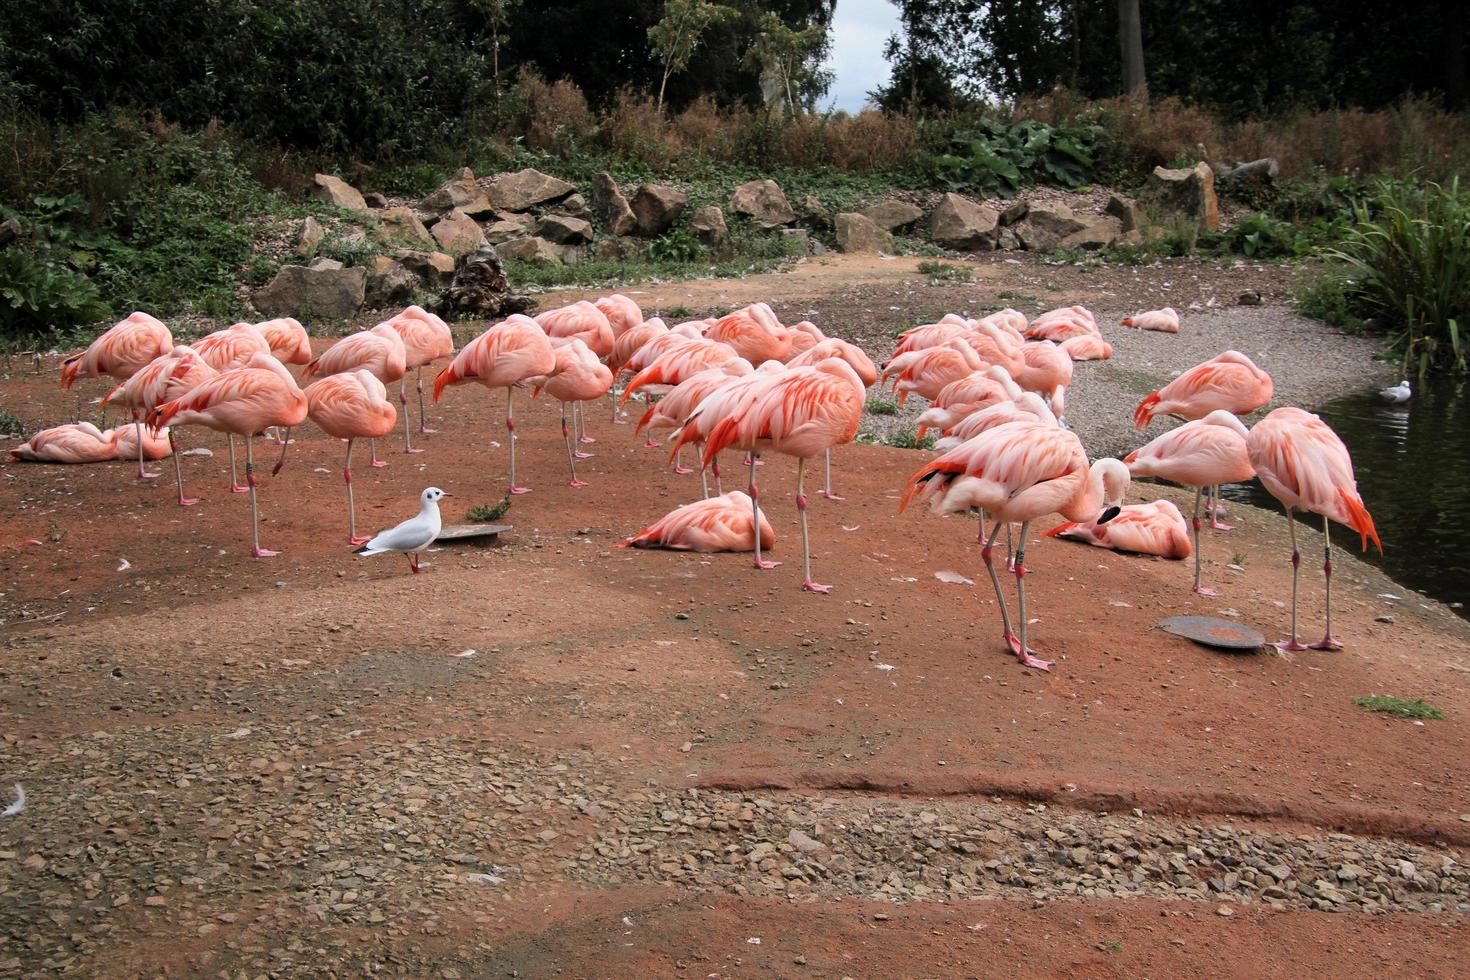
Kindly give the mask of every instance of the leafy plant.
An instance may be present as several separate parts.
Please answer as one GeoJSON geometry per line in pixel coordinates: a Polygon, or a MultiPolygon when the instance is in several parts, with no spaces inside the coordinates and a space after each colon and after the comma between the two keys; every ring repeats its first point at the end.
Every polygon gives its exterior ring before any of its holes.
{"type": "Polygon", "coordinates": [[[677,262],[690,263],[706,260],[709,256],[709,249],[697,240],[687,228],[675,228],[649,243],[647,253],[651,260],[659,262],[677,262]]]}
{"type": "Polygon", "coordinates": [[[108,311],[95,284],[63,262],[37,256],[18,248],[9,248],[0,253],[0,336],[11,338],[48,335],[58,328],[67,328],[103,319],[108,311]]]}
{"type": "Polygon", "coordinates": [[[1008,123],[994,118],[980,118],[970,132],[955,134],[950,141],[950,152],[932,157],[931,168],[936,179],[953,190],[967,190],[986,196],[1013,197],[1020,188],[1030,183],[1044,183],[1067,188],[1078,188],[1089,181],[1094,164],[1094,152],[1105,134],[1101,126],[1089,124],[1052,125],[1032,118],[1008,123]]]}
{"type": "Polygon", "coordinates": [[[19,436],[26,431],[23,421],[7,409],[0,408],[0,435],[11,437],[19,436]]]}
{"type": "Polygon", "coordinates": [[[879,398],[871,398],[866,401],[865,410],[871,414],[890,416],[898,414],[899,406],[895,400],[879,398]]]}
{"type": "Polygon", "coordinates": [[[1420,698],[1411,700],[1385,695],[1375,695],[1355,699],[1354,704],[1368,710],[1388,714],[1398,718],[1440,720],[1444,718],[1443,711],[1420,698]]]}
{"type": "Polygon", "coordinates": [[[512,501],[510,495],[505,495],[501,500],[494,504],[480,504],[470,509],[466,514],[466,520],[473,522],[482,522],[487,523],[496,521],[503,517],[509,511],[512,501]]]}
{"type": "Polygon", "coordinates": [[[917,437],[914,433],[904,430],[900,430],[889,435],[885,440],[886,445],[896,448],[908,449],[929,450],[933,449],[936,441],[936,436],[932,434],[927,434],[921,438],[917,437]]]}
{"type": "Polygon", "coordinates": [[[932,261],[923,261],[918,264],[917,270],[920,274],[926,276],[933,282],[970,282],[973,278],[973,272],[970,266],[932,261]]]}

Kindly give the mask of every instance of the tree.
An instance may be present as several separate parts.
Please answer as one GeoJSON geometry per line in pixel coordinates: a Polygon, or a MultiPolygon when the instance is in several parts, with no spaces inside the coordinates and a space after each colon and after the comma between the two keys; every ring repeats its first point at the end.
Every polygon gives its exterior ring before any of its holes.
{"type": "Polygon", "coordinates": [[[760,33],[747,52],[746,60],[759,71],[764,89],[767,83],[783,99],[788,113],[795,113],[798,103],[807,107],[830,86],[833,73],[821,67],[830,49],[830,37],[826,24],[815,23],[798,30],[787,25],[777,13],[767,11],[759,20],[760,33]]]}
{"type": "Polygon", "coordinates": [[[670,76],[686,67],[703,34],[712,26],[734,19],[739,14],[731,8],[703,0],[667,0],[662,18],[647,31],[649,39],[663,66],[662,76],[657,98],[657,107],[662,110],[667,84],[670,76]]]}
{"type": "Polygon", "coordinates": [[[1139,0],[1118,0],[1121,54],[1124,92],[1129,95],[1137,93],[1147,96],[1147,86],[1144,67],[1142,26],[1139,0]]]}
{"type": "Polygon", "coordinates": [[[471,0],[472,5],[482,13],[489,33],[492,47],[492,68],[494,79],[494,86],[497,103],[501,95],[500,76],[500,52],[502,44],[508,40],[504,33],[510,24],[512,10],[520,6],[522,0],[471,0]]]}

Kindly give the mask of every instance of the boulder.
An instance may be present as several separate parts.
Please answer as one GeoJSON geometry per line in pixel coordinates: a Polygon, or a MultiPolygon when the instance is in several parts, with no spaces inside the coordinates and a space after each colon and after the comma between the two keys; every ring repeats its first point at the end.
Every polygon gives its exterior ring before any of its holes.
{"type": "Polygon", "coordinates": [[[1017,201],[1008,206],[1000,215],[999,222],[1001,226],[1010,226],[1025,218],[1029,211],[1029,203],[1025,201],[1017,201]]]}
{"type": "Polygon", "coordinates": [[[867,217],[858,213],[846,212],[835,215],[836,240],[839,251],[846,253],[868,253],[893,252],[893,240],[891,234],[880,227],[867,217]]]}
{"type": "Polygon", "coordinates": [[[762,228],[771,229],[790,224],[796,220],[796,216],[779,185],[770,179],[748,181],[736,187],[730,198],[731,213],[749,216],[762,228]]]}
{"type": "MultiPolygon", "coordinates": [[[[7,247],[22,237],[24,229],[20,222],[14,218],[10,218],[0,223],[0,249],[7,247]]],[[[314,219],[308,218],[307,221],[315,224],[314,219]]]]}
{"type": "Polygon", "coordinates": [[[996,237],[996,249],[1010,251],[1020,250],[1024,247],[1012,227],[1002,227],[997,230],[996,237]]]}
{"type": "Polygon", "coordinates": [[[364,305],[371,309],[381,309],[392,306],[402,306],[406,304],[419,284],[419,278],[403,264],[387,256],[379,255],[374,258],[367,268],[367,276],[364,295],[364,305]]]}
{"type": "Polygon", "coordinates": [[[443,252],[435,251],[427,252],[409,249],[398,249],[393,252],[393,257],[428,284],[437,286],[449,283],[453,277],[456,265],[454,257],[443,252]]]}
{"type": "Polygon", "coordinates": [[[561,214],[545,215],[537,224],[535,235],[561,245],[577,245],[591,242],[593,235],[593,226],[586,220],[561,214]]]}
{"type": "Polygon", "coordinates": [[[315,318],[330,319],[347,319],[357,312],[364,300],[367,271],[361,267],[345,268],[283,266],[269,284],[254,291],[252,299],[258,311],[267,316],[289,316],[304,320],[315,318]]]}
{"type": "Polygon", "coordinates": [[[809,231],[804,228],[783,228],[778,231],[778,235],[784,240],[790,254],[804,256],[810,253],[811,241],[809,231]]]}
{"type": "Polygon", "coordinates": [[[632,233],[637,225],[637,221],[627,199],[622,193],[614,179],[604,171],[592,175],[592,209],[596,219],[608,234],[620,236],[632,233]]]}
{"type": "Polygon", "coordinates": [[[371,192],[364,195],[364,201],[370,209],[377,210],[385,209],[389,207],[389,202],[384,194],[377,192],[371,192]]]}
{"type": "Polygon", "coordinates": [[[1220,226],[1218,203],[1214,188],[1214,171],[1202,161],[1193,168],[1181,169],[1155,168],[1138,197],[1139,204],[1147,208],[1152,207],[1164,212],[1183,215],[1196,221],[1203,230],[1218,230],[1220,226]]]}
{"type": "Polygon", "coordinates": [[[465,258],[455,275],[453,281],[440,298],[434,310],[441,316],[471,316],[483,318],[500,318],[516,313],[524,313],[534,308],[534,302],[527,297],[512,294],[499,256],[494,246],[486,244],[465,258]]]}
{"type": "Polygon", "coordinates": [[[485,237],[477,222],[457,208],[452,210],[433,225],[432,231],[433,237],[443,250],[451,254],[458,255],[474,251],[486,243],[485,237]]]}
{"type": "Polygon", "coordinates": [[[325,228],[313,217],[308,217],[304,220],[298,243],[295,250],[296,254],[302,257],[309,257],[314,254],[325,236],[325,228]]]}
{"type": "Polygon", "coordinates": [[[688,199],[686,194],[666,185],[646,183],[638,187],[630,203],[631,210],[635,218],[638,232],[649,237],[660,235],[672,225],[682,211],[688,199]]]}
{"type": "Polygon", "coordinates": [[[1025,249],[1040,251],[1048,251],[1063,247],[1064,239],[1084,229],[1088,224],[1077,216],[1068,206],[1058,203],[1038,203],[1029,207],[1025,219],[1012,226],[1025,249]]]}
{"type": "Polygon", "coordinates": [[[515,238],[525,237],[532,234],[537,224],[536,219],[529,215],[521,214],[510,214],[505,218],[494,222],[484,227],[484,233],[489,243],[497,245],[515,238]]]}
{"type": "Polygon", "coordinates": [[[340,208],[365,214],[369,209],[362,195],[359,191],[336,176],[318,173],[314,177],[314,186],[313,191],[316,196],[340,208]]]}
{"type": "Polygon", "coordinates": [[[1121,232],[1125,234],[1142,230],[1145,222],[1141,209],[1137,205],[1115,193],[1110,195],[1108,202],[1105,208],[1105,214],[1115,217],[1120,221],[1121,232]]]}
{"type": "Polygon", "coordinates": [[[602,262],[623,262],[635,256],[636,248],[630,243],[618,238],[604,238],[598,240],[593,247],[591,255],[593,261],[602,262]]]}
{"type": "Polygon", "coordinates": [[[924,213],[922,209],[910,203],[893,200],[884,200],[866,209],[861,214],[866,217],[878,227],[890,233],[911,225],[921,219],[924,213]]]}
{"type": "Polygon", "coordinates": [[[523,212],[533,207],[562,199],[575,191],[575,185],[530,168],[514,173],[502,175],[493,182],[490,189],[490,197],[501,211],[523,212]]]}
{"type": "Polygon", "coordinates": [[[546,239],[534,236],[528,236],[508,241],[497,247],[502,258],[526,261],[539,266],[553,266],[562,264],[562,250],[546,239]]]}
{"type": "Polygon", "coordinates": [[[1111,215],[1089,215],[1078,216],[1084,226],[1061,241],[1061,247],[1067,249],[1095,250],[1108,247],[1116,243],[1123,234],[1121,220],[1111,215]]]}
{"type": "Polygon", "coordinates": [[[936,243],[957,249],[986,250],[994,248],[996,230],[998,223],[998,214],[993,208],[975,203],[954,193],[946,193],[931,216],[930,227],[931,236],[936,243]]]}
{"type": "Polygon", "coordinates": [[[696,209],[691,216],[690,229],[698,241],[707,246],[713,247],[719,244],[727,236],[727,226],[722,208],[714,205],[708,205],[696,209]]]}
{"type": "Polygon", "coordinates": [[[307,264],[307,268],[315,271],[319,270],[330,271],[342,270],[346,267],[343,262],[323,256],[319,256],[310,260],[307,264]]]}
{"type": "Polygon", "coordinates": [[[384,241],[399,241],[433,247],[435,240],[419,218],[409,208],[400,206],[383,210],[378,215],[379,222],[378,237],[384,241]]]}
{"type": "Polygon", "coordinates": [[[491,213],[493,209],[490,198],[477,182],[473,172],[468,166],[459,170],[447,181],[420,201],[420,207],[428,211],[443,212],[457,208],[472,216],[491,213]]]}
{"type": "Polygon", "coordinates": [[[590,221],[595,217],[585,197],[580,193],[573,193],[563,200],[558,207],[559,211],[570,216],[590,221]]]}

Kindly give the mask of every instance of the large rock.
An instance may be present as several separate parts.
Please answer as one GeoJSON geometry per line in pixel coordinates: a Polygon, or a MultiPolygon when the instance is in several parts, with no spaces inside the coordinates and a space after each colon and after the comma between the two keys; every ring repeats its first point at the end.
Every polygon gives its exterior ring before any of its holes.
{"type": "Polygon", "coordinates": [[[893,200],[885,200],[864,210],[861,214],[885,231],[893,232],[911,225],[921,219],[924,213],[922,209],[910,203],[893,200]]]}
{"type": "Polygon", "coordinates": [[[715,205],[707,205],[696,209],[691,216],[690,229],[698,241],[709,247],[717,246],[727,236],[727,225],[722,209],[715,205]]]}
{"type": "Polygon", "coordinates": [[[456,273],[453,281],[436,305],[436,312],[443,316],[457,315],[485,318],[501,318],[511,314],[529,312],[535,303],[527,297],[512,294],[499,256],[495,248],[487,243],[466,258],[456,273]]]}
{"type": "Polygon", "coordinates": [[[362,195],[358,190],[336,176],[318,173],[314,177],[314,192],[317,196],[342,209],[363,213],[371,211],[362,195]]]}
{"type": "Polygon", "coordinates": [[[789,254],[804,256],[810,254],[812,242],[809,231],[805,228],[781,228],[777,233],[784,243],[789,254]]]}
{"type": "Polygon", "coordinates": [[[393,257],[425,282],[437,286],[447,284],[452,280],[456,266],[454,257],[443,252],[435,251],[427,252],[409,249],[398,249],[393,252],[393,257]]]}
{"type": "Polygon", "coordinates": [[[400,206],[383,210],[378,214],[379,222],[378,236],[385,241],[399,241],[433,248],[435,240],[421,221],[410,209],[400,206]]]}
{"type": "Polygon", "coordinates": [[[998,214],[993,208],[975,203],[954,193],[946,193],[931,216],[930,233],[933,240],[940,245],[958,249],[977,250],[988,250],[995,248],[995,233],[998,222],[998,214]]]}
{"type": "Polygon", "coordinates": [[[454,255],[465,254],[476,250],[487,242],[483,232],[477,222],[456,207],[434,224],[432,231],[433,237],[444,251],[454,255]]]}
{"type": "Polygon", "coordinates": [[[325,236],[325,229],[316,218],[308,216],[304,221],[301,233],[295,250],[297,255],[306,258],[313,256],[325,236]]]}
{"type": "Polygon", "coordinates": [[[839,251],[846,253],[866,253],[893,252],[893,239],[889,232],[881,228],[869,218],[862,214],[850,212],[836,214],[835,218],[836,240],[839,251]]]}
{"type": "Polygon", "coordinates": [[[536,235],[560,245],[575,245],[584,244],[591,241],[593,236],[593,226],[586,220],[561,214],[545,215],[536,226],[536,235]]]}
{"type": "Polygon", "coordinates": [[[379,255],[368,265],[364,297],[364,305],[371,309],[381,309],[392,306],[402,306],[406,304],[419,284],[419,278],[403,264],[387,256],[379,255]]]}
{"type": "Polygon", "coordinates": [[[491,198],[501,211],[522,212],[536,206],[556,201],[566,197],[576,190],[575,185],[530,168],[500,177],[491,184],[491,198]]]}
{"type": "Polygon", "coordinates": [[[1145,222],[1141,209],[1137,205],[1115,193],[1110,195],[1108,202],[1105,208],[1105,213],[1118,219],[1124,234],[1142,230],[1145,222]]]}
{"type": "Polygon", "coordinates": [[[593,247],[591,255],[592,260],[598,262],[622,262],[637,257],[637,248],[631,242],[618,238],[602,238],[597,241],[593,247]]]}
{"type": "Polygon", "coordinates": [[[673,224],[687,203],[687,195],[667,185],[645,183],[638,187],[630,203],[631,209],[635,217],[638,233],[652,237],[662,234],[673,224]]]}
{"type": "Polygon", "coordinates": [[[1049,251],[1063,247],[1062,243],[1067,237],[1084,229],[1087,223],[1078,217],[1068,206],[1058,203],[1038,203],[1029,207],[1025,218],[1013,226],[1017,235],[1026,249],[1040,251],[1049,251]]]}
{"type": "Polygon", "coordinates": [[[484,227],[484,234],[491,244],[498,245],[513,239],[526,237],[532,234],[537,224],[536,219],[530,215],[522,214],[510,214],[505,218],[494,222],[484,227]]]}
{"type": "Polygon", "coordinates": [[[268,285],[255,290],[252,299],[258,311],[268,316],[289,316],[304,320],[313,318],[346,319],[354,315],[363,304],[368,271],[360,267],[346,268],[310,268],[303,266],[283,266],[268,285]]]}
{"type": "Polygon", "coordinates": [[[637,225],[637,220],[626,198],[611,175],[600,171],[592,176],[591,205],[596,218],[609,235],[620,236],[632,233],[637,225]]]}
{"type": "Polygon", "coordinates": [[[473,172],[468,166],[459,170],[447,181],[420,202],[422,208],[429,211],[442,212],[457,208],[472,216],[491,213],[493,209],[490,198],[477,182],[473,172]]]}
{"type": "Polygon", "coordinates": [[[502,258],[524,261],[540,266],[553,266],[562,264],[563,251],[554,244],[541,237],[531,236],[510,240],[497,247],[502,258]]]}
{"type": "Polygon", "coordinates": [[[1118,218],[1110,215],[1089,215],[1078,216],[1084,226],[1064,238],[1061,243],[1061,247],[1067,249],[1095,250],[1108,247],[1116,243],[1123,234],[1122,223],[1118,218]]]}
{"type": "Polygon", "coordinates": [[[1182,215],[1194,219],[1203,230],[1218,230],[1220,226],[1218,203],[1214,188],[1214,173],[1207,163],[1201,162],[1192,168],[1182,169],[1155,168],[1137,199],[1146,210],[1152,207],[1160,211],[1182,215]]]}
{"type": "Polygon", "coordinates": [[[789,204],[781,188],[773,179],[761,179],[747,182],[736,187],[730,197],[730,208],[732,213],[750,216],[761,228],[772,229],[795,222],[797,216],[789,204]]]}

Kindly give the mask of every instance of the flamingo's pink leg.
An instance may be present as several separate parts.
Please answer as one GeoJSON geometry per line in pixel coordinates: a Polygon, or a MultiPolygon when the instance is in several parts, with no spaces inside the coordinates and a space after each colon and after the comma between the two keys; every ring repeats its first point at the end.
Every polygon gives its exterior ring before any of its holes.
{"type": "Polygon", "coordinates": [[[748,490],[752,501],[754,536],[755,551],[754,564],[757,569],[768,570],[779,566],[781,562],[773,562],[761,559],[760,513],[758,491],[755,481],[755,473],[754,456],[751,454],[750,478],[748,490]]]}
{"type": "Polygon", "coordinates": [[[277,556],[279,552],[261,548],[259,542],[258,523],[257,481],[254,473],[253,454],[253,438],[247,434],[245,438],[246,444],[246,480],[251,506],[252,545],[251,552],[254,557],[261,558],[277,556]]]}
{"type": "Polygon", "coordinates": [[[344,468],[344,476],[346,487],[349,518],[349,541],[355,547],[360,546],[370,540],[370,536],[357,536],[355,528],[355,508],[351,462],[354,443],[354,439],[350,438],[347,440],[346,457],[344,468]]]}
{"type": "Polygon", "coordinates": [[[516,446],[517,438],[513,418],[513,388],[507,388],[507,408],[506,423],[508,435],[510,458],[509,487],[508,492],[514,496],[531,492],[530,488],[517,486],[516,481],[516,446]]]}
{"type": "Polygon", "coordinates": [[[400,386],[399,399],[403,417],[405,454],[419,453],[424,450],[414,448],[411,444],[410,423],[409,412],[407,408],[408,401],[406,395],[406,379],[400,379],[400,386]]]}
{"type": "Polygon", "coordinates": [[[1213,597],[1219,594],[1216,590],[1201,586],[1201,563],[1200,536],[1201,520],[1200,516],[1201,488],[1196,489],[1192,527],[1194,542],[1194,580],[1193,591],[1197,594],[1208,597],[1213,597]]]}
{"type": "Polygon", "coordinates": [[[1343,644],[1332,635],[1331,624],[1331,585],[1332,573],[1331,548],[1328,517],[1323,516],[1324,547],[1324,565],[1326,620],[1325,632],[1322,640],[1309,646],[1313,649],[1337,651],[1343,649],[1343,644]]]}
{"type": "Polygon", "coordinates": [[[834,493],[831,488],[831,451],[829,447],[824,454],[824,466],[825,472],[824,481],[824,485],[821,495],[826,499],[833,501],[843,501],[845,498],[834,493]]]}
{"type": "Polygon", "coordinates": [[[1279,651],[1286,652],[1302,651],[1308,648],[1299,641],[1297,631],[1297,609],[1299,568],[1301,559],[1296,540],[1293,510],[1288,506],[1287,513],[1292,549],[1292,591],[1291,614],[1291,638],[1287,641],[1281,641],[1274,644],[1279,651]]]}
{"type": "Polygon", "coordinates": [[[571,475],[570,486],[575,488],[589,485],[586,482],[578,479],[575,470],[575,455],[572,449],[571,433],[568,426],[566,404],[563,402],[561,426],[571,475]]]}
{"type": "Polygon", "coordinates": [[[249,492],[249,487],[239,483],[237,474],[236,453],[233,433],[227,433],[227,437],[229,448],[231,479],[231,492],[238,493],[245,493],[249,492]]]}
{"type": "Polygon", "coordinates": [[[183,484],[181,464],[176,440],[172,428],[169,428],[169,444],[176,474],[176,484],[178,496],[178,502],[180,506],[193,506],[199,502],[197,498],[185,497],[183,484]]]}
{"type": "Polygon", "coordinates": [[[1024,552],[1029,525],[1029,521],[1021,524],[1019,532],[1019,543],[1015,555],[1015,571],[1018,593],[1018,613],[1019,643],[1013,649],[1022,665],[1046,671],[1050,670],[1054,663],[1038,659],[1026,643],[1028,628],[1024,577],[1026,573],[1024,565],[1024,552]]]}
{"type": "MultiPolygon", "coordinates": [[[[816,583],[811,576],[809,538],[808,527],[807,502],[804,492],[804,477],[806,458],[798,457],[798,475],[796,499],[801,525],[803,545],[803,589],[822,594],[830,593],[831,586],[816,583]]],[[[759,526],[757,522],[756,534],[759,538],[759,526]]]]}
{"type": "Polygon", "coordinates": [[[421,434],[434,434],[437,430],[426,426],[427,418],[425,408],[424,392],[422,382],[422,365],[416,371],[416,385],[420,410],[419,430],[421,434]]]}

